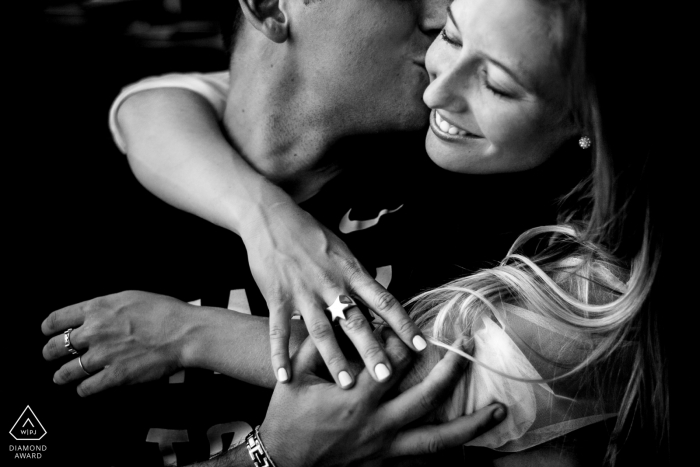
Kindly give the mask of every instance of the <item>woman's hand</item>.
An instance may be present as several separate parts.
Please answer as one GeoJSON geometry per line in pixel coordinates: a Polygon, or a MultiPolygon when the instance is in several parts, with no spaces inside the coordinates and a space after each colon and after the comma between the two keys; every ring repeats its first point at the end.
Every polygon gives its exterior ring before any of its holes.
{"type": "Polygon", "coordinates": [[[387,400],[386,393],[398,382],[411,366],[411,351],[390,331],[385,331],[386,349],[395,369],[387,384],[377,384],[366,369],[359,374],[354,389],[344,391],[316,375],[323,365],[316,350],[307,339],[292,360],[296,376],[291,384],[277,385],[265,419],[260,430],[260,437],[270,456],[279,467],[348,465],[353,462],[375,460],[388,457],[434,453],[443,449],[464,444],[485,430],[495,425],[505,417],[505,409],[499,404],[493,404],[472,414],[440,425],[406,426],[435,410],[454,389],[455,384],[466,369],[467,361],[449,351],[423,381],[405,392],[387,400]]]}
{"type": "MultiPolygon", "coordinates": [[[[301,314],[312,337],[336,382],[351,388],[353,375],[323,312],[341,293],[359,299],[390,325],[410,348],[419,351],[426,346],[418,329],[392,295],[370,276],[342,241],[318,223],[314,218],[297,206],[295,200],[306,199],[321,188],[336,173],[331,170],[310,173],[313,167],[321,166],[320,154],[304,162],[294,174],[285,176],[267,171],[254,159],[244,159],[231,146],[222,133],[216,114],[206,100],[194,93],[181,89],[167,88],[136,93],[125,100],[118,111],[117,117],[125,142],[130,165],[137,179],[150,191],[173,206],[194,214],[240,235],[246,245],[251,270],[270,310],[270,340],[273,369],[278,381],[288,381],[292,376],[289,353],[290,318],[295,311],[301,314]],[[289,193],[268,180],[264,175],[284,184],[289,193]],[[253,169],[248,163],[253,163],[261,173],[253,169]]],[[[340,321],[375,380],[391,373],[391,365],[382,348],[373,337],[368,323],[360,313],[352,319],[340,321]]]]}
{"type": "MultiPolygon", "coordinates": [[[[257,216],[251,215],[250,220],[240,231],[248,252],[249,263],[255,279],[267,302],[270,312],[270,338],[272,365],[279,382],[288,381],[292,374],[288,346],[291,316],[295,313],[301,314],[311,337],[336,382],[342,387],[349,388],[353,383],[353,373],[337,342],[324,310],[340,295],[347,295],[360,300],[381,317],[395,330],[403,342],[415,351],[422,351],[427,346],[420,331],[394,297],[368,273],[350,251],[344,242],[290,200],[267,205],[257,216]]],[[[370,325],[356,307],[353,312],[346,312],[346,319],[340,320],[341,326],[356,348],[371,376],[377,381],[385,381],[391,374],[391,361],[373,335],[370,325]]]]}
{"type": "Polygon", "coordinates": [[[196,327],[198,307],[192,306],[173,298],[149,293],[132,291],[102,297],[66,307],[51,313],[42,324],[42,331],[46,336],[58,335],[50,339],[43,349],[44,358],[51,360],[71,355],[64,345],[64,331],[71,327],[70,341],[74,348],[82,353],[81,362],[86,371],[92,373],[90,377],[82,370],[76,357],[64,365],[54,374],[54,382],[61,384],[82,380],[77,389],[82,397],[119,385],[153,381],[175,372],[183,366],[184,355],[191,341],[189,337],[196,327]]]}

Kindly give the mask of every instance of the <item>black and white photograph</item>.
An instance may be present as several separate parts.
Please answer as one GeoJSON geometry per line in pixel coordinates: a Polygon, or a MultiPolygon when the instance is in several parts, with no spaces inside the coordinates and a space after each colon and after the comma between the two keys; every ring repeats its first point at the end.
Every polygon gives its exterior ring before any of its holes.
{"type": "Polygon", "coordinates": [[[662,45],[649,31],[658,20],[652,8],[592,0],[45,0],[25,5],[30,15],[6,13],[12,36],[6,93],[10,126],[6,127],[7,249],[4,410],[10,465],[69,466],[243,467],[428,466],[517,467],[670,465],[669,360],[670,306],[663,291],[668,274],[664,243],[668,213],[668,141],[648,123],[663,114],[661,100],[649,97],[660,78],[647,67],[662,45]]]}

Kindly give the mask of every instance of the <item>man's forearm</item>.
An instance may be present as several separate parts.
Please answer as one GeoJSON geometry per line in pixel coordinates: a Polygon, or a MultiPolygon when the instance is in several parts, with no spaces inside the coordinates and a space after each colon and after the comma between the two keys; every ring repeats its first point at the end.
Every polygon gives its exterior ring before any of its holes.
{"type": "Polygon", "coordinates": [[[199,463],[193,465],[193,467],[253,467],[253,463],[248,453],[245,443],[243,443],[236,447],[212,459],[199,463]]]}
{"type": "MultiPolygon", "coordinates": [[[[185,366],[209,369],[249,383],[268,388],[274,388],[276,381],[270,362],[269,322],[268,318],[239,313],[234,311],[215,308],[203,308],[206,318],[201,326],[195,326],[196,334],[185,347],[183,358],[185,366]]],[[[306,336],[307,332],[303,322],[299,320],[291,320],[290,352],[292,356],[306,336]]]]}

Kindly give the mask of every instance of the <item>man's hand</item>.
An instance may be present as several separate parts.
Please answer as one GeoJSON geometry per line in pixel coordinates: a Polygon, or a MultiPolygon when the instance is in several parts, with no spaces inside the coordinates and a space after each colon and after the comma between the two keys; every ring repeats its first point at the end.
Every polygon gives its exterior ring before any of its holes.
{"type": "MultiPolygon", "coordinates": [[[[270,312],[270,338],[272,365],[279,382],[288,382],[292,375],[289,352],[290,319],[295,312],[302,315],[311,338],[337,384],[344,388],[350,388],[354,382],[354,376],[346,358],[340,348],[324,311],[341,293],[360,300],[387,322],[405,344],[415,351],[422,351],[426,345],[419,329],[392,295],[369,275],[342,240],[320,224],[290,200],[262,210],[259,216],[250,216],[250,221],[240,232],[247,248],[249,263],[255,279],[267,302],[270,312]]],[[[390,377],[392,366],[390,360],[373,335],[370,325],[356,307],[339,323],[354,345],[368,370],[368,374],[377,381],[385,381],[390,377]]]]}
{"type": "Polygon", "coordinates": [[[386,400],[387,391],[398,382],[411,366],[411,351],[388,329],[385,334],[387,352],[395,369],[387,384],[378,384],[366,369],[359,374],[354,389],[344,391],[316,375],[324,364],[308,338],[292,359],[296,378],[289,384],[276,386],[268,412],[260,430],[260,436],[272,460],[280,467],[346,465],[353,462],[375,460],[388,457],[434,453],[442,449],[462,445],[497,423],[505,417],[505,410],[500,404],[494,404],[472,414],[438,425],[404,427],[435,410],[454,389],[454,385],[464,373],[468,362],[450,351],[434,368],[425,380],[394,398],[386,400]]]}
{"type": "Polygon", "coordinates": [[[86,371],[93,373],[90,377],[82,370],[76,357],[64,365],[54,374],[54,381],[59,384],[82,380],[77,389],[82,397],[120,385],[152,381],[173,373],[183,367],[183,357],[190,332],[194,329],[198,309],[174,298],[142,292],[124,292],[69,306],[53,312],[42,324],[42,332],[48,336],[59,334],[50,339],[43,349],[44,358],[52,360],[70,355],[64,344],[64,331],[71,327],[70,341],[74,348],[82,352],[81,361],[86,371]]]}

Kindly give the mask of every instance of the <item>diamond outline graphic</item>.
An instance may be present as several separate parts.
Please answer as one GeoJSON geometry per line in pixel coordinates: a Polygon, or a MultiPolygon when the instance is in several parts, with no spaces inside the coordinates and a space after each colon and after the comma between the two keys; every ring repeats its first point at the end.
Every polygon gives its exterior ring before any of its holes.
{"type": "Polygon", "coordinates": [[[33,411],[29,405],[27,406],[14,424],[9,432],[15,440],[20,441],[39,441],[47,434],[47,430],[43,426],[43,425],[33,411]],[[28,409],[43,431],[43,433],[40,437],[36,438],[17,438],[13,433],[13,431],[17,425],[23,418],[27,411],[28,409]]]}

